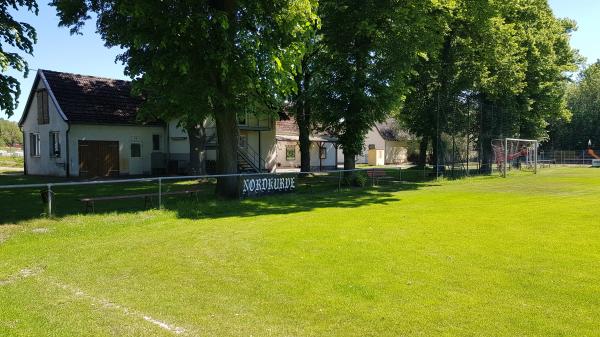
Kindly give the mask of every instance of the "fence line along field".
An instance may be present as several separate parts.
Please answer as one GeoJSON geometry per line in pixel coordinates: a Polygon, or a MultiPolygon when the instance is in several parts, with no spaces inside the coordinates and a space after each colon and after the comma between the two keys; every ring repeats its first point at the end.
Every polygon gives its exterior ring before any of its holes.
{"type": "Polygon", "coordinates": [[[238,201],[184,199],[163,210],[135,210],[20,220],[0,225],[0,336],[130,336],[241,336],[326,336],[476,335],[481,336],[549,335],[586,336],[598,334],[600,294],[600,171],[590,168],[552,168],[540,170],[538,174],[514,174],[505,179],[495,176],[345,189],[339,192],[295,193],[238,201]]]}

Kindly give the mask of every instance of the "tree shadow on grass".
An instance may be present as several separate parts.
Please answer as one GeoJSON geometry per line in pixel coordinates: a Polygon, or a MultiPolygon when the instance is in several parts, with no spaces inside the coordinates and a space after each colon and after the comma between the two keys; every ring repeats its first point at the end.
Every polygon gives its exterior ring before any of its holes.
{"type": "MultiPolygon", "coordinates": [[[[169,185],[163,184],[163,193],[180,189],[199,189],[199,193],[193,197],[181,195],[162,197],[163,208],[176,212],[178,218],[197,219],[241,216],[245,217],[269,214],[283,214],[308,211],[319,208],[351,208],[377,204],[386,204],[400,200],[395,192],[418,189],[427,186],[432,186],[431,183],[417,183],[382,181],[381,186],[360,188],[341,186],[338,179],[322,177],[308,180],[298,179],[296,192],[242,200],[219,200],[214,197],[215,180],[200,183],[196,180],[169,185]]],[[[81,198],[92,197],[144,194],[153,194],[149,201],[142,198],[99,202],[95,204],[95,214],[107,214],[111,213],[132,214],[158,207],[158,185],[154,182],[142,182],[140,183],[122,183],[99,185],[52,187],[55,194],[53,200],[53,215],[58,218],[66,216],[86,213],[85,205],[80,201],[81,198]]],[[[40,187],[30,189],[0,190],[0,225],[9,224],[45,217],[45,206],[42,201],[40,187]]],[[[60,179],[46,180],[42,177],[14,177],[20,180],[12,182],[22,184],[60,181],[60,179]]]]}
{"type": "Polygon", "coordinates": [[[331,208],[354,208],[371,205],[386,205],[401,200],[396,192],[412,190],[427,186],[436,186],[431,184],[417,183],[400,183],[391,185],[359,188],[355,187],[350,188],[346,187],[340,190],[324,191],[306,190],[284,194],[272,195],[249,199],[239,200],[218,200],[212,199],[199,202],[189,201],[181,201],[164,208],[176,212],[178,218],[191,219],[199,219],[229,217],[249,217],[276,214],[286,214],[311,211],[316,209],[331,208]]]}

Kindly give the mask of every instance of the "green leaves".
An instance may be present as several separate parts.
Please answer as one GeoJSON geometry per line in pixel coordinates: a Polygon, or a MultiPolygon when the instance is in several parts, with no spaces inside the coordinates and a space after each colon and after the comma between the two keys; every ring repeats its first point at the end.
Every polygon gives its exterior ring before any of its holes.
{"type": "Polygon", "coordinates": [[[31,55],[33,52],[33,46],[37,40],[37,36],[34,28],[30,25],[26,23],[16,21],[8,10],[10,9],[17,10],[22,7],[31,12],[37,15],[38,9],[36,1],[32,0],[0,0],[0,38],[3,42],[0,46],[0,68],[2,72],[0,75],[0,115],[3,111],[8,117],[12,116],[17,105],[17,101],[21,92],[20,85],[17,79],[5,74],[9,69],[13,69],[27,76],[29,71],[27,63],[18,52],[23,52],[31,55]]]}

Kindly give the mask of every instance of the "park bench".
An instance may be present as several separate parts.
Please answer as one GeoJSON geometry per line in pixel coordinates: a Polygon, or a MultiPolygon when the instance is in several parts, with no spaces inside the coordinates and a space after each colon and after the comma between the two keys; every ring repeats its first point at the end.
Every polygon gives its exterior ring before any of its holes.
{"type": "Polygon", "coordinates": [[[372,181],[374,185],[377,185],[380,179],[396,179],[398,178],[390,175],[389,176],[385,169],[375,169],[373,170],[369,170],[367,171],[367,175],[372,181]]]}
{"type": "MultiPolygon", "coordinates": [[[[158,197],[158,193],[147,193],[143,194],[117,195],[111,196],[89,197],[82,198],[78,200],[85,205],[85,210],[86,214],[90,210],[95,213],[95,203],[105,201],[112,201],[132,199],[144,199],[144,207],[147,208],[148,204],[152,204],[154,197],[158,197]]],[[[194,196],[197,198],[199,190],[191,189],[193,190],[185,190],[165,192],[161,193],[161,196],[183,195],[194,196]]]]}
{"type": "Polygon", "coordinates": [[[549,167],[553,164],[556,164],[556,161],[554,160],[538,160],[538,164],[540,164],[540,167],[544,168],[545,167],[549,167]]]}

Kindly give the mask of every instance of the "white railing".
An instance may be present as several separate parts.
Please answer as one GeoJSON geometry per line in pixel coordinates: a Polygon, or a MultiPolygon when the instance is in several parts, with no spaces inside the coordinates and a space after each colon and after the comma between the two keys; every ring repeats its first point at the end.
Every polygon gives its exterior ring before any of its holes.
{"type": "MultiPolygon", "coordinates": [[[[213,175],[175,176],[155,177],[124,179],[115,179],[92,181],[79,181],[27,184],[0,185],[0,190],[46,188],[47,198],[47,216],[52,216],[53,206],[53,187],[78,186],[116,184],[147,182],[145,183],[158,182],[158,208],[162,209],[163,186],[163,182],[167,181],[182,180],[189,180],[212,179],[237,177],[268,176],[299,175],[319,175],[336,174],[338,181],[338,191],[341,187],[344,172],[373,172],[377,170],[390,170],[390,168],[360,168],[349,170],[337,170],[313,172],[296,172],[262,173],[221,174],[213,175]]],[[[376,182],[376,175],[371,173],[372,185],[375,186],[376,182]]],[[[398,166],[399,174],[399,178],[401,181],[401,170],[398,166]]]]}

